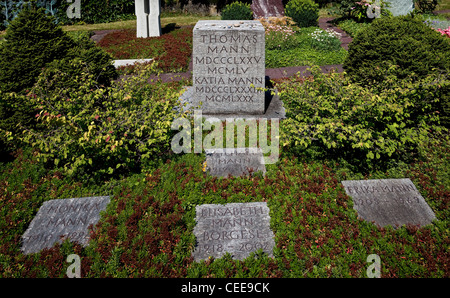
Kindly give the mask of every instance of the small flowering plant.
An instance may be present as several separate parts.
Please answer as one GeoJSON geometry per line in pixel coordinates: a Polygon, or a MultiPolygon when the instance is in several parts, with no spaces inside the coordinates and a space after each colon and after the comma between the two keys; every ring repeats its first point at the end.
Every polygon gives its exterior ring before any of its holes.
{"type": "Polygon", "coordinates": [[[266,48],[271,50],[276,49],[284,50],[291,48],[295,46],[295,31],[291,27],[287,25],[267,24],[265,30],[265,34],[266,48]]]}
{"type": "Polygon", "coordinates": [[[341,42],[340,41],[341,34],[331,29],[324,30],[320,29],[317,29],[310,34],[311,38],[311,46],[316,49],[318,50],[331,51],[336,51],[340,49],[341,42]]]}

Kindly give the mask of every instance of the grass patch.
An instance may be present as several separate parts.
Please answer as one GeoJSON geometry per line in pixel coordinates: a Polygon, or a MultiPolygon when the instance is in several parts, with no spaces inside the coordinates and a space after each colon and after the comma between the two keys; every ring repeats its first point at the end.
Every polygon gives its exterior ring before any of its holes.
{"type": "Polygon", "coordinates": [[[311,35],[318,27],[309,27],[307,28],[302,28],[291,38],[295,39],[291,42],[296,46],[286,49],[266,49],[266,68],[272,68],[293,66],[318,65],[323,65],[342,64],[347,55],[347,51],[341,47],[336,50],[319,50],[313,46],[313,41],[311,35]]]}

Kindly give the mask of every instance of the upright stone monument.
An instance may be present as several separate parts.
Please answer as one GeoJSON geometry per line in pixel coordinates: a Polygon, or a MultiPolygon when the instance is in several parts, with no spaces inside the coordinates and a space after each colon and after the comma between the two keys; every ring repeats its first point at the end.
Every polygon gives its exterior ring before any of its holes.
{"type": "Polygon", "coordinates": [[[102,197],[90,197],[52,200],[44,202],[22,237],[22,250],[24,254],[36,253],[43,249],[52,247],[56,242],[60,243],[66,239],[77,242],[84,246],[88,245],[89,237],[89,226],[97,223],[100,218],[100,212],[104,210],[110,201],[110,196],[102,197]]]}
{"type": "Polygon", "coordinates": [[[436,217],[432,210],[418,191],[410,179],[375,179],[373,180],[354,180],[342,181],[345,190],[348,195],[353,198],[354,209],[357,211],[359,217],[368,222],[373,222],[377,225],[382,227],[390,225],[396,228],[405,225],[415,225],[422,226],[430,224],[436,217]]]}
{"type": "Polygon", "coordinates": [[[160,14],[160,0],[135,0],[135,12],[137,19],[137,38],[143,38],[159,36],[161,35],[160,14]]]}
{"type": "Polygon", "coordinates": [[[194,97],[196,101],[202,102],[202,109],[205,114],[264,114],[265,110],[265,95],[264,91],[265,85],[265,29],[259,21],[198,21],[193,32],[193,79],[194,97]]]}

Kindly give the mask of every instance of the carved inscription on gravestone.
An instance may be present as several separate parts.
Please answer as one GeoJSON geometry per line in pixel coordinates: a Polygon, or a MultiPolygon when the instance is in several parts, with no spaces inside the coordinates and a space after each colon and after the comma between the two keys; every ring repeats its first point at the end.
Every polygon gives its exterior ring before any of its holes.
{"type": "Polygon", "coordinates": [[[66,239],[79,243],[84,246],[88,244],[89,238],[89,232],[88,227],[97,223],[100,217],[100,212],[104,210],[110,201],[110,196],[96,197],[77,198],[52,200],[44,202],[35,217],[22,237],[22,250],[24,254],[36,253],[45,248],[50,248],[57,242],[61,243],[66,239]]]}
{"type": "Polygon", "coordinates": [[[265,85],[265,29],[259,21],[198,21],[193,32],[193,83],[195,100],[202,102],[203,113],[225,113],[263,114],[265,110],[265,97],[263,89],[265,85]]]}
{"type": "Polygon", "coordinates": [[[193,253],[195,261],[206,260],[211,256],[215,258],[219,258],[228,252],[236,259],[242,260],[249,256],[251,252],[255,252],[260,248],[271,257],[273,257],[274,235],[270,228],[270,222],[269,209],[266,202],[257,202],[255,203],[232,203],[224,205],[212,204],[207,204],[196,206],[196,218],[197,224],[194,231],[197,241],[197,245],[193,253]]]}
{"type": "Polygon", "coordinates": [[[223,149],[205,149],[207,169],[209,174],[213,176],[222,177],[247,175],[251,172],[256,172],[260,171],[264,174],[266,170],[264,163],[264,157],[260,148],[225,148],[223,149]]]}
{"type": "Polygon", "coordinates": [[[353,198],[354,208],[358,213],[358,216],[366,221],[374,223],[382,227],[389,225],[394,227],[399,227],[406,224],[423,226],[429,224],[436,218],[434,213],[414,185],[410,179],[377,179],[373,180],[356,180],[342,181],[345,190],[348,195],[353,198]]]}

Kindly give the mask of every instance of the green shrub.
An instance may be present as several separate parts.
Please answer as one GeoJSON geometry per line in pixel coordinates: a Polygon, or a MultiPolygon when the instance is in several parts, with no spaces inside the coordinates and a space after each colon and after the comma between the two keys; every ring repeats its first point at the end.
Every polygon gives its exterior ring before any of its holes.
{"type": "Polygon", "coordinates": [[[277,87],[281,92],[281,98],[286,107],[287,119],[281,123],[281,143],[289,147],[296,153],[305,152],[310,148],[324,157],[335,158],[342,157],[362,166],[379,165],[390,159],[407,159],[419,153],[422,146],[427,142],[439,137],[442,128],[438,125],[439,117],[436,108],[443,93],[450,84],[450,80],[433,75],[414,83],[409,79],[398,80],[393,74],[383,85],[375,87],[363,86],[351,83],[349,79],[338,74],[328,76],[321,73],[319,68],[313,68],[313,78],[302,83],[288,82],[277,87]]]}
{"type": "Polygon", "coordinates": [[[74,47],[74,42],[68,35],[63,32],[60,26],[56,25],[53,17],[46,16],[43,9],[37,9],[34,7],[25,7],[19,14],[10,24],[6,32],[5,41],[0,46],[0,90],[7,92],[18,92],[32,87],[43,67],[54,60],[65,57],[70,48],[74,47]]]}
{"type": "Polygon", "coordinates": [[[100,87],[86,64],[80,67],[81,61],[71,61],[71,66],[76,69],[83,67],[83,71],[78,77],[72,78],[71,73],[65,73],[60,70],[43,72],[32,91],[30,101],[38,110],[36,116],[37,120],[45,129],[37,130],[27,129],[22,140],[38,150],[38,158],[61,168],[70,175],[100,179],[110,175],[139,170],[142,162],[148,159],[152,160],[169,151],[171,133],[170,126],[174,116],[173,106],[178,94],[171,89],[158,84],[150,85],[143,73],[109,87],[100,87]],[[71,78],[80,82],[77,87],[63,86],[53,83],[61,80],[65,81],[71,78]]]}
{"type": "Polygon", "coordinates": [[[438,0],[414,0],[415,9],[421,13],[430,13],[434,11],[435,10],[438,3],[438,0]]]}
{"type": "Polygon", "coordinates": [[[400,16],[394,17],[377,19],[365,30],[360,32],[349,46],[349,54],[344,64],[344,68],[355,82],[359,82],[363,84],[370,83],[379,84],[390,65],[398,65],[396,74],[400,79],[408,77],[411,73],[415,74],[417,79],[423,78],[432,72],[449,71],[450,67],[450,39],[444,37],[439,33],[425,25],[420,18],[412,16],[400,16]]]}
{"type": "Polygon", "coordinates": [[[221,15],[221,19],[224,20],[253,20],[253,12],[250,7],[250,4],[246,4],[239,1],[238,2],[234,2],[228,5],[222,10],[221,15]]]}
{"type": "Polygon", "coordinates": [[[298,26],[303,27],[316,26],[319,15],[319,6],[314,1],[310,0],[290,0],[285,8],[285,12],[286,16],[290,17],[296,22],[298,26]]]}

